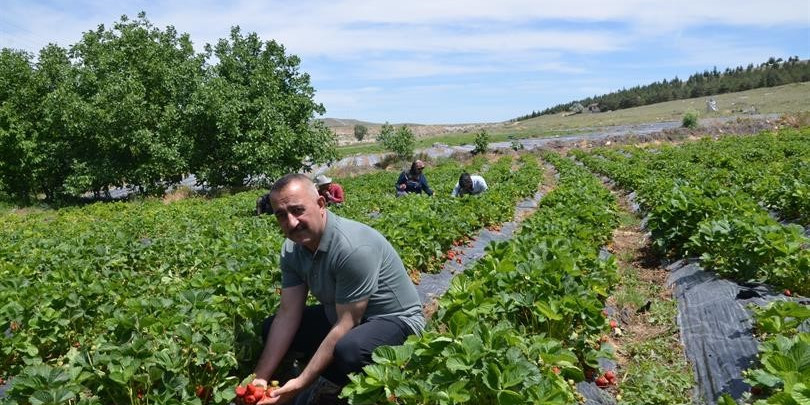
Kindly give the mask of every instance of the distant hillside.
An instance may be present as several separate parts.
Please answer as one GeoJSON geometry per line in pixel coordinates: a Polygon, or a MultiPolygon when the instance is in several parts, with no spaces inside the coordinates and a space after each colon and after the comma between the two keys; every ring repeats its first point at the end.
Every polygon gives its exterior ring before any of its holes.
{"type": "Polygon", "coordinates": [[[316,120],[322,122],[329,128],[338,127],[346,127],[348,126],[353,127],[356,125],[362,125],[366,126],[381,125],[374,123],[368,122],[355,119],[327,118],[320,118],[316,120]]]}
{"type": "Polygon", "coordinates": [[[750,63],[747,67],[728,68],[721,72],[715,68],[694,74],[684,81],[676,77],[670,81],[665,80],[642,86],[637,86],[603,95],[595,96],[562,104],[515,118],[513,121],[521,121],[540,116],[566,112],[603,111],[613,111],[654,104],[669,101],[711,96],[760,88],[810,81],[810,64],[807,60],[801,61],[797,55],[786,60],[772,58],[757,67],[750,63]]]}
{"type": "MultiPolygon", "coordinates": [[[[365,125],[368,129],[368,134],[362,143],[373,143],[380,132],[382,124],[363,121],[352,119],[322,118],[316,120],[322,122],[337,135],[339,145],[353,144],[358,143],[354,136],[354,129],[355,125],[365,125]]],[[[417,138],[449,133],[464,133],[471,132],[486,128],[490,128],[503,125],[503,123],[452,124],[440,125],[433,125],[406,123],[390,123],[395,127],[408,126],[417,138]]]]}

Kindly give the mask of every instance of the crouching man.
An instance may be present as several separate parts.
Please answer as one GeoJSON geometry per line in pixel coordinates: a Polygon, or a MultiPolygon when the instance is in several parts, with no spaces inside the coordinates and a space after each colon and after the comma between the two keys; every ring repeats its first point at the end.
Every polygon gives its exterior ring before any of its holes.
{"type": "Polygon", "coordinates": [[[308,177],[300,174],[290,174],[275,182],[270,192],[271,211],[277,220],[286,238],[281,249],[282,288],[280,305],[276,314],[265,321],[265,346],[256,367],[254,384],[265,385],[278,368],[286,354],[291,351],[303,353],[311,359],[298,376],[289,380],[261,404],[287,403],[295,399],[295,404],[323,404],[340,403],[337,397],[344,385],[348,383],[348,375],[371,363],[371,354],[376,347],[383,345],[400,345],[412,334],[420,334],[426,324],[415,286],[410,279],[398,254],[384,236],[369,226],[331,213],[326,207],[326,202],[308,177]],[[308,292],[319,301],[319,305],[306,306],[308,292]]]}

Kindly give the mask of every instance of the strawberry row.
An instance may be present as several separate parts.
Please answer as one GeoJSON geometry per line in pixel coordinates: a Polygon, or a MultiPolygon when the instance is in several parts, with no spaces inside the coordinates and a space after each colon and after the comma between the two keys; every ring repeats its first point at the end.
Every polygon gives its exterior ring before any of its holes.
{"type": "Polygon", "coordinates": [[[421,336],[411,338],[403,346],[379,348],[374,354],[375,364],[366,367],[343,391],[355,405],[394,402],[403,404],[518,403],[571,404],[579,397],[572,385],[599,367],[597,359],[611,357],[611,348],[602,343],[600,338],[609,326],[602,311],[607,293],[617,278],[614,260],[599,258],[599,248],[608,241],[617,222],[617,206],[612,196],[590,173],[557,155],[548,154],[543,157],[555,165],[560,174],[558,186],[542,199],[538,211],[525,221],[514,240],[492,244],[480,261],[454,278],[449,289],[438,301],[438,310],[421,336]]]}

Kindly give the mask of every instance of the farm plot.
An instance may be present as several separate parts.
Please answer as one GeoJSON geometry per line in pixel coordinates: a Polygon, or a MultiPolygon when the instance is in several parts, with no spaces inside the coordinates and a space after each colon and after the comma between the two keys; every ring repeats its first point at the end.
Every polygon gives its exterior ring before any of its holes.
{"type": "MultiPolygon", "coordinates": [[[[0,329],[0,377],[9,381],[2,401],[13,403],[228,403],[239,380],[250,373],[260,348],[260,322],[278,306],[278,250],[283,238],[271,216],[252,216],[256,191],[212,200],[192,198],[166,205],[157,201],[99,204],[57,211],[2,214],[0,227],[0,329]]],[[[490,165],[481,160],[468,167],[448,161],[431,168],[431,179],[438,193],[448,196],[461,170],[482,171],[492,178],[492,191],[484,199],[462,198],[391,197],[396,173],[382,173],[344,180],[350,200],[335,211],[372,224],[388,236],[416,271],[429,269],[454,242],[463,239],[475,229],[496,223],[513,211],[516,200],[536,191],[540,170],[535,158],[517,161],[507,158],[490,165]],[[431,245],[416,245],[420,233],[430,239],[431,245]]]]}
{"type": "Polygon", "coordinates": [[[766,133],[750,137],[726,137],[719,141],[705,140],[682,147],[597,149],[590,152],[574,151],[575,156],[591,168],[615,180],[620,187],[637,192],[642,209],[649,214],[647,225],[660,252],[673,257],[700,256],[703,266],[735,280],[764,282],[779,288],[787,288],[805,295],[810,294],[810,251],[801,226],[780,223],[779,219],[792,219],[805,224],[810,214],[808,193],[810,181],[810,129],[799,130],[785,130],[776,134],[766,133]],[[766,208],[772,208],[780,214],[780,218],[774,218],[766,208]]]}
{"type": "Polygon", "coordinates": [[[647,224],[659,253],[673,259],[699,257],[699,264],[681,260],[673,265],[670,279],[679,302],[679,320],[688,356],[694,362],[702,400],[708,403],[800,403],[807,395],[807,383],[810,379],[808,319],[808,308],[799,305],[794,293],[806,295],[810,273],[809,241],[802,233],[802,227],[791,222],[805,223],[808,212],[799,196],[807,191],[808,129],[761,134],[750,137],[729,137],[718,140],[707,139],[677,147],[598,149],[589,152],[577,151],[572,152],[589,167],[612,178],[622,187],[636,192],[643,211],[647,213],[647,224]],[[736,280],[740,285],[721,278],[736,280]]]}
{"type": "Polygon", "coordinates": [[[449,290],[438,301],[438,311],[421,337],[412,337],[403,346],[379,349],[375,354],[376,364],[368,366],[344,390],[353,403],[449,404],[454,403],[487,404],[527,403],[570,404],[583,399],[573,385],[600,371],[599,358],[611,358],[611,349],[602,339],[609,325],[603,312],[605,298],[617,278],[613,258],[599,258],[599,248],[605,244],[617,222],[615,200],[594,176],[566,159],[550,154],[544,157],[557,167],[560,177],[557,187],[542,199],[536,213],[524,221],[514,240],[491,245],[482,259],[452,280],[449,290]]]}

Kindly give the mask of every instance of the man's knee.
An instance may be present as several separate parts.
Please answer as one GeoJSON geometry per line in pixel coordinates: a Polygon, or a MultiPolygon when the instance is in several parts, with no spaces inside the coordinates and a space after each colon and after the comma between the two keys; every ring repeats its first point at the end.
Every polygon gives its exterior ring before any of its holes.
{"type": "Polygon", "coordinates": [[[333,355],[334,356],[334,360],[345,373],[359,371],[364,365],[368,364],[369,359],[365,358],[367,357],[362,347],[356,339],[343,339],[338,341],[335,347],[333,355]]]}

